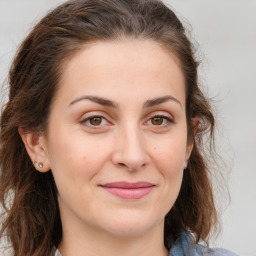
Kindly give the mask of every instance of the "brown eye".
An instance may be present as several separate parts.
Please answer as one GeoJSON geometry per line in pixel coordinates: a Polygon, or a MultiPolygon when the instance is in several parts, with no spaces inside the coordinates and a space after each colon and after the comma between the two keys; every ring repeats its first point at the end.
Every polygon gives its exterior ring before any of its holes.
{"type": "Polygon", "coordinates": [[[160,116],[156,116],[152,118],[151,117],[151,121],[153,125],[162,125],[164,121],[164,117],[160,116]]]}
{"type": "Polygon", "coordinates": [[[98,115],[100,116],[95,115],[94,117],[93,115],[91,116],[86,118],[80,121],[81,124],[89,129],[97,129],[102,128],[109,125],[110,124],[107,120],[107,119],[102,116],[98,115]]]}
{"type": "Polygon", "coordinates": [[[97,126],[101,125],[102,121],[102,117],[98,117],[96,116],[89,119],[90,124],[94,126],[97,126]]]}

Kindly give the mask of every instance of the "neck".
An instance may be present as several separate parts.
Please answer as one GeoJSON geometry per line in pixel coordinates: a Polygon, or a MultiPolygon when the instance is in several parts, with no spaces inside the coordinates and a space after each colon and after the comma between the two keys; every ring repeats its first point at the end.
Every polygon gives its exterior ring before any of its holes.
{"type": "MultiPolygon", "coordinates": [[[[119,236],[104,232],[95,230],[96,229],[86,227],[86,231],[81,233],[82,232],[75,231],[68,228],[63,227],[63,238],[60,244],[59,249],[60,253],[64,256],[97,256],[101,255],[108,256],[132,256],[136,255],[145,256],[167,256],[168,252],[164,245],[163,223],[162,223],[147,232],[143,234],[136,235],[130,236],[119,236]]],[[[81,231],[81,226],[79,230],[81,231]]]]}

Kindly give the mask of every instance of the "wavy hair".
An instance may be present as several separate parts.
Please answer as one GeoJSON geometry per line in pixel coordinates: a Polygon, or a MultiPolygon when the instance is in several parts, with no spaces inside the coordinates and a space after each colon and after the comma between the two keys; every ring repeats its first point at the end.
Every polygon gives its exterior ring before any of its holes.
{"type": "Polygon", "coordinates": [[[186,115],[188,127],[188,138],[194,142],[194,147],[187,168],[184,172],[183,181],[179,195],[174,205],[165,218],[165,244],[167,248],[176,240],[181,232],[187,231],[193,234],[196,241],[202,240],[206,241],[211,231],[217,222],[217,214],[215,206],[209,166],[207,158],[204,153],[206,149],[202,139],[207,136],[210,141],[214,141],[213,133],[214,129],[214,117],[207,99],[199,88],[197,71],[198,65],[193,47],[187,35],[184,27],[173,11],[162,2],[158,0],[72,0],[64,3],[47,14],[31,31],[20,46],[9,72],[9,98],[2,111],[0,123],[0,165],[1,169],[0,184],[0,199],[5,211],[5,217],[1,227],[0,236],[7,236],[12,246],[15,256],[26,256],[50,255],[54,246],[58,246],[62,238],[62,231],[57,196],[57,189],[51,172],[41,173],[36,171],[28,155],[17,129],[21,127],[28,131],[46,131],[51,104],[58,88],[59,82],[62,76],[63,65],[87,43],[98,41],[114,41],[122,38],[144,40],[152,40],[167,48],[179,59],[185,79],[186,89],[186,115]],[[192,120],[195,116],[199,122],[197,133],[193,134],[192,120]]]}

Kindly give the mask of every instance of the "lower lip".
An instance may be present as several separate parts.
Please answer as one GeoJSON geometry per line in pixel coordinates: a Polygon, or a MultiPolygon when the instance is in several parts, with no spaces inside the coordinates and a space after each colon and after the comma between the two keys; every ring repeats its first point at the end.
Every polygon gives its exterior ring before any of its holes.
{"type": "Polygon", "coordinates": [[[138,199],[142,198],[150,193],[154,187],[155,186],[150,186],[150,187],[132,188],[127,188],[103,187],[105,190],[114,195],[120,198],[125,199],[138,199]]]}

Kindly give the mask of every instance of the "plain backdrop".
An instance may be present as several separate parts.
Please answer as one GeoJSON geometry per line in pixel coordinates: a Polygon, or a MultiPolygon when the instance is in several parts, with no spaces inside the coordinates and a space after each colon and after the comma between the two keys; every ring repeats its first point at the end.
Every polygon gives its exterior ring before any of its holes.
{"type": "MultiPolygon", "coordinates": [[[[229,185],[231,200],[222,217],[223,231],[217,240],[212,242],[212,244],[230,249],[242,256],[256,256],[256,248],[255,244],[256,238],[256,169],[254,161],[256,157],[256,55],[256,0],[169,0],[165,3],[171,6],[189,29],[192,36],[199,44],[198,56],[203,60],[200,69],[200,78],[202,85],[207,87],[209,95],[215,97],[217,117],[219,122],[218,145],[222,154],[228,163],[228,169],[232,170],[229,176],[229,185]]],[[[20,42],[36,22],[50,9],[65,1],[57,0],[0,0],[0,83],[3,84],[6,80],[11,61],[20,42]]]]}

